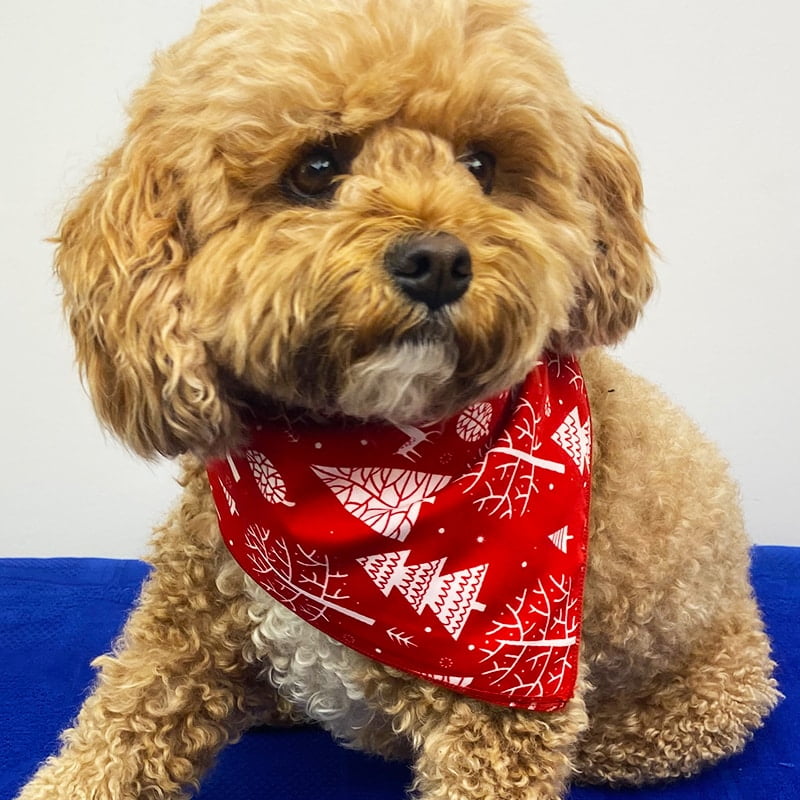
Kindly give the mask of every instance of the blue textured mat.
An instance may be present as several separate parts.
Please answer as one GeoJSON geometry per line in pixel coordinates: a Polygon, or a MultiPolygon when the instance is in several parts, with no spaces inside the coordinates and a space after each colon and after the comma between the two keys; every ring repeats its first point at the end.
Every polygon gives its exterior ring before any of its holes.
{"type": "MultiPolygon", "coordinates": [[[[109,648],[138,592],[147,568],[139,562],[90,559],[51,559],[45,560],[0,560],[0,800],[11,798],[42,759],[55,749],[58,732],[70,722],[92,680],[91,659],[109,648]]],[[[754,551],[753,580],[773,639],[779,680],[786,698],[744,753],[691,780],[640,790],[616,791],[594,788],[574,788],[569,800],[634,799],[691,800],[789,800],[800,797],[800,667],[800,579],[800,548],[759,547],[754,551]]],[[[256,730],[227,750],[203,785],[200,800],[275,797],[297,800],[402,800],[411,775],[407,768],[345,750],[335,745],[325,733],[310,727],[290,730],[256,730]]]]}

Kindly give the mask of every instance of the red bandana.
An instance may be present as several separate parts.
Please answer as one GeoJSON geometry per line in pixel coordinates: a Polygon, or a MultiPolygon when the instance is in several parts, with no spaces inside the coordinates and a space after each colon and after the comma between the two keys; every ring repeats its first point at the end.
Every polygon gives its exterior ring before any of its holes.
{"type": "Polygon", "coordinates": [[[518,390],[474,405],[444,422],[416,427],[351,423],[325,425],[302,419],[266,420],[256,425],[243,452],[207,464],[224,540],[240,566],[269,594],[307,622],[360,653],[418,677],[488,702],[540,711],[560,710],[572,695],[577,673],[589,501],[591,434],[588,402],[578,362],[547,355],[518,390]]]}

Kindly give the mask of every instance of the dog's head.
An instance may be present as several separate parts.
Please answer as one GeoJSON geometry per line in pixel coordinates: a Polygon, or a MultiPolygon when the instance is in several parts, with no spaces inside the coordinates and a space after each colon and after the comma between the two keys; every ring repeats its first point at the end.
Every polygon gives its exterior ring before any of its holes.
{"type": "Polygon", "coordinates": [[[206,11],[193,34],[156,59],[152,78],[134,97],[127,137],[62,222],[56,261],[79,359],[101,419],[139,453],[218,452],[238,441],[243,408],[266,401],[398,422],[438,418],[520,381],[545,347],[568,352],[618,340],[632,327],[653,287],[638,171],[622,134],[576,98],[548,46],[515,0],[450,0],[428,3],[394,0],[228,0],[206,11]]]}

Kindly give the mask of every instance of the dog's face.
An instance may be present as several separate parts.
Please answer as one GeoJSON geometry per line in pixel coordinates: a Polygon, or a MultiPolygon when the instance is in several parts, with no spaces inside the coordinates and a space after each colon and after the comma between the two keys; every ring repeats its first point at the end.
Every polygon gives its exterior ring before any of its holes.
{"type": "Polygon", "coordinates": [[[508,0],[449,0],[433,3],[392,0],[229,0],[207,11],[193,34],[156,60],[153,77],[134,98],[127,141],[102,164],[101,175],[63,220],[57,262],[79,357],[101,418],[139,453],[217,452],[236,442],[243,407],[266,401],[398,422],[432,420],[521,381],[545,347],[568,351],[617,340],[633,325],[652,287],[638,173],[624,143],[605,136],[601,119],[575,99],[557,62],[520,7],[508,0]]]}

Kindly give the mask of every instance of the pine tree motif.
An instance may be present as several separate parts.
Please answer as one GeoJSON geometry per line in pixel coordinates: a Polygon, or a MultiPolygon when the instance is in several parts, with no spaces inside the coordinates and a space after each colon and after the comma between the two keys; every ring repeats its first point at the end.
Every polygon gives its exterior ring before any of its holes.
{"type": "Polygon", "coordinates": [[[475,601],[484,579],[488,568],[488,563],[478,567],[467,569],[448,575],[440,577],[441,585],[436,588],[436,592],[431,596],[430,591],[426,601],[454,639],[458,638],[472,610],[485,610],[485,605],[475,601]]]}
{"type": "Polygon", "coordinates": [[[589,420],[581,424],[577,405],[567,416],[551,438],[572,458],[582,475],[588,465],[591,437],[589,420]]]}
{"type": "Polygon", "coordinates": [[[379,554],[362,558],[358,560],[373,581],[384,596],[388,596],[394,585],[391,581],[404,567],[405,561],[411,551],[402,551],[393,553],[379,554]]]}
{"type": "Polygon", "coordinates": [[[411,531],[418,517],[422,504],[434,501],[436,492],[445,487],[452,479],[447,476],[390,468],[345,468],[322,466],[311,466],[312,471],[328,486],[345,509],[382,536],[404,541],[411,531]]]}
{"type": "Polygon", "coordinates": [[[428,594],[432,586],[443,570],[446,559],[442,558],[437,560],[407,567],[402,571],[402,578],[397,587],[418,613],[422,613],[427,603],[428,594]]]}
{"type": "Polygon", "coordinates": [[[442,574],[447,559],[443,558],[414,565],[406,564],[411,550],[405,550],[400,552],[373,555],[358,560],[383,595],[388,597],[393,588],[399,590],[419,615],[427,608],[431,609],[454,639],[458,639],[472,611],[485,611],[485,605],[476,600],[488,570],[488,563],[449,574],[442,574]]]}
{"type": "Polygon", "coordinates": [[[568,526],[564,526],[564,527],[549,535],[548,538],[559,550],[566,554],[568,550],[568,542],[574,538],[568,533],[568,526]]]}
{"type": "Polygon", "coordinates": [[[247,450],[245,455],[262,496],[269,502],[275,505],[279,503],[288,507],[293,507],[295,503],[288,501],[285,482],[270,460],[263,453],[253,450],[247,450]]]}
{"type": "Polygon", "coordinates": [[[493,413],[492,405],[486,401],[469,407],[461,413],[456,423],[456,431],[460,438],[469,443],[474,443],[488,436],[493,413]]]}

